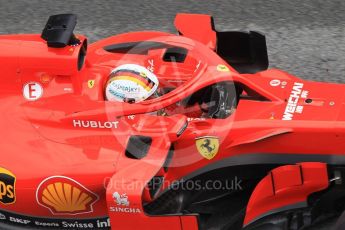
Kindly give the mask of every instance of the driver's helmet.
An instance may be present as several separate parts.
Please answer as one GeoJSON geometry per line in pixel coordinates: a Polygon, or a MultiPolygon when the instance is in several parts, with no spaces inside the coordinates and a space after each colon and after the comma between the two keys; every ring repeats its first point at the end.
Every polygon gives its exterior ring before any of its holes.
{"type": "Polygon", "coordinates": [[[111,101],[115,101],[133,103],[139,102],[145,100],[153,95],[157,90],[159,83],[158,79],[155,74],[150,71],[144,67],[136,64],[126,64],[119,66],[112,71],[107,82],[105,90],[105,96],[107,100],[111,101]]]}

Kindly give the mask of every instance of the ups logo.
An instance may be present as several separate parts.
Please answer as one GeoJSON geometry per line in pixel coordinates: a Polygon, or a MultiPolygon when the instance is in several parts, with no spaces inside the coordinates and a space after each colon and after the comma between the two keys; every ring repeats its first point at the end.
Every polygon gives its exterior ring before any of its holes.
{"type": "Polygon", "coordinates": [[[16,199],[15,190],[15,186],[16,178],[14,174],[9,171],[5,169],[0,167],[0,203],[7,205],[7,204],[11,204],[15,203],[16,199]]]}

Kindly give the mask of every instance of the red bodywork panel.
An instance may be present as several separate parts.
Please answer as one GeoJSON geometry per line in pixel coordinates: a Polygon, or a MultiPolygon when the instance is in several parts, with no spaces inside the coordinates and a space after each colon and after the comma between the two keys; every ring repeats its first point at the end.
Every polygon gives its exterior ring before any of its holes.
{"type": "Polygon", "coordinates": [[[194,15],[188,14],[178,14],[175,19],[175,26],[178,31],[183,35],[187,37],[200,42],[204,44],[210,48],[214,50],[216,48],[216,44],[217,40],[216,33],[212,27],[213,24],[211,15],[193,14],[194,15]]]}
{"type": "MultiPolygon", "coordinates": [[[[181,15],[176,20],[175,24],[184,36],[149,31],[128,33],[107,38],[89,45],[84,67],[78,72],[77,59],[81,45],[62,48],[48,48],[45,41],[38,35],[0,35],[1,80],[3,85],[0,95],[1,158],[0,171],[7,170],[4,175],[16,181],[6,183],[14,188],[13,194],[5,190],[6,199],[0,197],[0,212],[25,216],[45,218],[42,222],[62,225],[63,220],[88,220],[96,227],[109,227],[108,216],[115,229],[161,229],[197,229],[198,215],[148,216],[143,207],[169,188],[171,182],[223,167],[258,164],[270,164],[289,165],[274,170],[260,182],[249,202],[245,224],[249,223],[272,209],[304,201],[309,194],[327,187],[327,176],[324,164],[315,163],[295,165],[290,164],[310,161],[341,164],[345,147],[345,85],[305,81],[280,70],[272,69],[254,74],[240,74],[214,52],[216,40],[213,29],[207,26],[194,30],[196,22],[210,23],[211,17],[200,15],[188,23],[183,23],[189,16],[181,15]],[[104,101],[104,87],[112,70],[119,65],[133,63],[150,68],[158,77],[161,88],[174,88],[158,98],[134,104],[104,101]],[[157,115],[164,109],[179,105],[181,101],[201,89],[220,82],[236,84],[243,90],[238,105],[229,116],[221,119],[199,117],[183,110],[167,116],[157,115]],[[184,62],[171,62],[162,60],[167,48],[150,49],[144,54],[105,51],[105,47],[123,43],[132,43],[147,41],[183,48],[188,51],[184,62]],[[125,154],[129,138],[134,135],[143,135],[152,138],[152,144],[146,156],[142,160],[128,158],[125,154]],[[210,158],[201,152],[197,140],[211,137],[220,145],[210,158]],[[156,175],[163,176],[165,182],[154,198],[147,195],[147,183],[156,175]],[[169,162],[169,171],[162,170],[171,146],[174,145],[174,153],[169,162]],[[127,201],[131,202],[123,207],[115,202],[127,201]],[[33,100],[27,100],[26,93],[32,94],[33,100]],[[25,87],[28,83],[34,83],[27,91],[25,87]],[[119,183],[120,188],[110,186],[119,183]],[[139,186],[132,187],[138,181],[139,186]]],[[[83,36],[78,36],[82,43],[86,40],[83,36]]]]}
{"type": "Polygon", "coordinates": [[[264,216],[272,213],[290,209],[293,204],[295,208],[300,207],[307,207],[307,199],[310,194],[326,189],[329,185],[329,181],[326,164],[322,163],[303,163],[298,165],[290,165],[278,167],[270,172],[257,186],[252,194],[247,207],[244,225],[247,225],[264,216]]]}

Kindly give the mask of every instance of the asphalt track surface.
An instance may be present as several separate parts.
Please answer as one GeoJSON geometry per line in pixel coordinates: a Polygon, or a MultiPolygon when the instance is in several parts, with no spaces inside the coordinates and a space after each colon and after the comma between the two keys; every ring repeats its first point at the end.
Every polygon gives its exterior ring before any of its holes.
{"type": "MultiPolygon", "coordinates": [[[[74,13],[78,15],[77,33],[85,34],[91,42],[115,34],[136,30],[158,30],[174,32],[173,22],[176,12],[189,12],[210,14],[214,16],[217,30],[254,30],[263,32],[266,36],[271,67],[282,69],[304,79],[345,83],[345,0],[310,0],[306,1],[288,0],[167,0],[116,0],[0,0],[0,34],[17,33],[41,33],[49,14],[74,13]]],[[[318,227],[314,229],[330,229],[329,226],[318,227]]]]}
{"type": "Polygon", "coordinates": [[[91,42],[111,35],[134,30],[160,30],[174,32],[173,21],[176,12],[188,12],[212,14],[215,18],[216,28],[220,30],[255,30],[263,32],[267,37],[268,48],[271,67],[283,69],[295,75],[305,79],[345,83],[345,0],[311,0],[305,1],[289,0],[158,0],[65,0],[0,0],[0,34],[11,33],[40,33],[49,15],[61,13],[77,13],[78,19],[77,32],[87,35],[91,42]]]}

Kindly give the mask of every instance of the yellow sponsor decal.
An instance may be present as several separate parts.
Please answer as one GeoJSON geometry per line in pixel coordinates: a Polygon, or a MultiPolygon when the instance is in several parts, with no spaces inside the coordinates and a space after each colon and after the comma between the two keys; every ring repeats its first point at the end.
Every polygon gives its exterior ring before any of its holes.
{"type": "Polygon", "coordinates": [[[221,72],[229,72],[230,71],[228,67],[226,65],[220,64],[217,66],[217,70],[221,72]]]}
{"type": "Polygon", "coordinates": [[[93,205],[99,200],[98,196],[76,181],[70,178],[61,176],[56,176],[45,179],[40,185],[37,190],[36,195],[37,202],[42,206],[48,209],[55,215],[76,215],[85,213],[89,213],[93,212],[93,205]]]}
{"type": "Polygon", "coordinates": [[[51,76],[45,73],[41,75],[41,82],[45,84],[50,82],[51,80],[51,76]]]}
{"type": "Polygon", "coordinates": [[[147,78],[147,74],[143,72],[140,72],[140,76],[143,76],[141,77],[147,78]]]}
{"type": "Polygon", "coordinates": [[[95,85],[95,80],[89,80],[87,84],[88,84],[88,88],[92,89],[95,85]]]}
{"type": "Polygon", "coordinates": [[[213,159],[215,157],[219,150],[219,139],[218,137],[206,136],[204,137],[202,137],[196,138],[196,146],[199,153],[205,158],[209,160],[213,159]]]}
{"type": "Polygon", "coordinates": [[[4,204],[6,205],[15,203],[16,199],[15,186],[16,180],[16,176],[11,172],[6,169],[0,167],[0,203],[4,204]]]}

